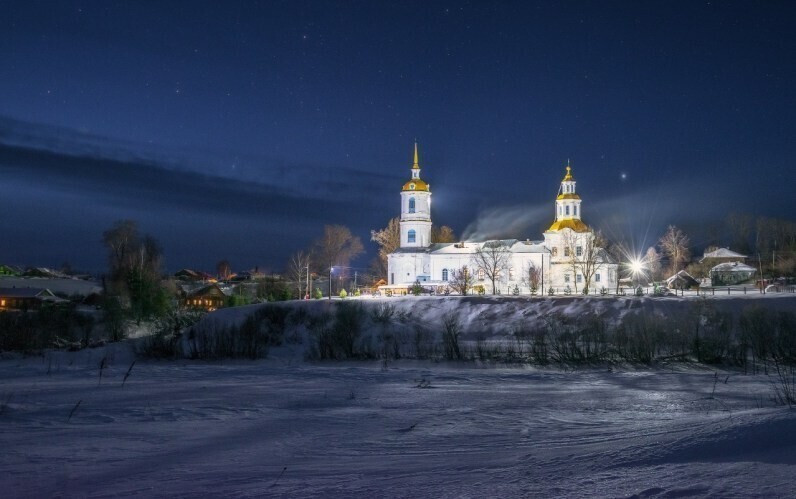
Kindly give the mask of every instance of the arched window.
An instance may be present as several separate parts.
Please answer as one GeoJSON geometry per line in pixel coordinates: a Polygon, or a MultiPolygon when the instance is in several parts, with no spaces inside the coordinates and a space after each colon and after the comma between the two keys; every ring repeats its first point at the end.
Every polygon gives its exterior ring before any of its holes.
{"type": "Polygon", "coordinates": [[[442,281],[447,281],[449,280],[449,276],[448,269],[443,269],[442,272],[442,281]]]}
{"type": "Polygon", "coordinates": [[[565,213],[568,217],[570,214],[570,207],[568,204],[565,209],[565,213]]]}
{"type": "Polygon", "coordinates": [[[478,279],[478,280],[482,281],[485,280],[485,272],[483,268],[479,268],[477,273],[478,279]]]}
{"type": "Polygon", "coordinates": [[[408,212],[411,213],[415,213],[415,212],[416,207],[415,198],[411,197],[413,198],[409,198],[408,205],[408,212]]]}
{"type": "Polygon", "coordinates": [[[412,229],[413,230],[409,230],[407,236],[408,234],[407,242],[410,243],[415,243],[416,241],[416,231],[412,229]]]}

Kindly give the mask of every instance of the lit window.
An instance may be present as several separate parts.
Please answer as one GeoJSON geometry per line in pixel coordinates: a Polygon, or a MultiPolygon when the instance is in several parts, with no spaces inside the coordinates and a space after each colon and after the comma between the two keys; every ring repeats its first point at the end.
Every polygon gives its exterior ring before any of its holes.
{"type": "Polygon", "coordinates": [[[558,253],[558,249],[557,247],[553,247],[552,250],[552,255],[553,257],[557,257],[558,253]]]}
{"type": "Polygon", "coordinates": [[[443,269],[442,272],[442,281],[448,281],[449,277],[449,274],[448,269],[443,269]]]}
{"type": "Polygon", "coordinates": [[[577,246],[579,247],[576,247],[576,256],[581,257],[583,253],[582,247],[581,246],[577,246]]]}
{"type": "Polygon", "coordinates": [[[485,274],[484,269],[480,268],[479,267],[477,275],[479,280],[483,281],[485,278],[485,274]]]}
{"type": "Polygon", "coordinates": [[[415,202],[415,198],[410,198],[408,204],[408,209],[409,213],[415,213],[416,206],[415,202]]]}
{"type": "Polygon", "coordinates": [[[415,243],[416,241],[416,231],[412,229],[408,231],[408,237],[407,242],[410,243],[415,243]]]}

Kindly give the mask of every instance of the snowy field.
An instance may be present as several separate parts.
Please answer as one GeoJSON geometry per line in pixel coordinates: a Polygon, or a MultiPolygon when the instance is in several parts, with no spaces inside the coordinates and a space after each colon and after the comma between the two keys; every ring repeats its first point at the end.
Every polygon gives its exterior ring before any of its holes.
{"type": "Polygon", "coordinates": [[[573,371],[408,361],[311,364],[289,353],[270,359],[248,362],[137,361],[123,385],[124,378],[134,358],[126,343],[101,349],[48,353],[45,357],[0,360],[0,473],[4,497],[527,497],[796,497],[796,411],[773,405],[771,378],[695,366],[647,371],[620,367],[573,371]],[[99,376],[103,357],[107,366],[99,376]]]}

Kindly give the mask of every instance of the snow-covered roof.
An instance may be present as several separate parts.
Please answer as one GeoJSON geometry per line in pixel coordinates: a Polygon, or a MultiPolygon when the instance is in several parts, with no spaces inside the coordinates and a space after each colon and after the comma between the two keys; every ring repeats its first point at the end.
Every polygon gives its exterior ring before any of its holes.
{"type": "Polygon", "coordinates": [[[754,272],[757,270],[755,268],[740,262],[726,262],[715,266],[711,270],[711,272],[754,272]]]}
{"type": "Polygon", "coordinates": [[[399,248],[394,253],[422,253],[445,254],[472,254],[485,245],[492,243],[501,243],[510,249],[508,250],[513,253],[537,253],[548,252],[548,250],[543,244],[543,242],[526,240],[523,241],[515,239],[507,239],[503,240],[494,240],[479,242],[468,241],[453,243],[436,243],[427,248],[399,248]]]}
{"type": "Polygon", "coordinates": [[[49,290],[42,288],[0,288],[0,296],[7,297],[19,298],[50,297],[55,296],[49,290]]]}
{"type": "Polygon", "coordinates": [[[719,249],[709,252],[704,253],[702,260],[710,258],[735,258],[740,259],[747,258],[747,256],[732,251],[727,248],[719,248],[719,249]]]}

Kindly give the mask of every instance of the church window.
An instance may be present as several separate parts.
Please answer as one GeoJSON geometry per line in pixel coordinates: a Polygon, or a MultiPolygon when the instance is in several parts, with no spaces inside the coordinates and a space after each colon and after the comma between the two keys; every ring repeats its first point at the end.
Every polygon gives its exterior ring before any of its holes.
{"type": "Polygon", "coordinates": [[[569,274],[565,274],[564,277],[564,281],[567,283],[571,282],[570,281],[570,276],[569,274]]]}
{"type": "Polygon", "coordinates": [[[407,236],[407,242],[410,243],[415,243],[416,241],[416,232],[413,228],[412,230],[409,230],[407,236]]]}
{"type": "Polygon", "coordinates": [[[553,257],[557,257],[558,255],[558,249],[557,247],[553,247],[551,253],[553,257]]]}
{"type": "Polygon", "coordinates": [[[567,205],[565,209],[565,213],[567,216],[570,215],[570,206],[567,205]]]}
{"type": "Polygon", "coordinates": [[[514,279],[514,268],[512,267],[511,266],[508,270],[508,275],[509,281],[513,281],[514,279]]]}
{"type": "Polygon", "coordinates": [[[562,214],[562,209],[560,205],[558,208],[558,215],[561,216],[562,214]]]}
{"type": "Polygon", "coordinates": [[[478,279],[478,280],[482,281],[485,280],[485,272],[483,268],[479,268],[477,273],[478,279]]]}
{"type": "Polygon", "coordinates": [[[582,277],[584,277],[580,274],[577,274],[576,279],[577,283],[581,283],[582,281],[582,277]]]}
{"type": "Polygon", "coordinates": [[[570,256],[570,249],[569,247],[565,247],[564,250],[564,256],[566,257],[570,256]]]}
{"type": "Polygon", "coordinates": [[[415,198],[411,197],[413,198],[409,198],[408,207],[408,212],[411,213],[415,213],[416,207],[416,205],[415,198]]]}
{"type": "Polygon", "coordinates": [[[577,212],[578,210],[577,206],[574,206],[573,209],[573,215],[576,216],[579,214],[577,212]]]}
{"type": "Polygon", "coordinates": [[[582,246],[577,246],[576,249],[576,256],[581,257],[583,254],[583,250],[582,246]]]}
{"type": "Polygon", "coordinates": [[[443,269],[442,272],[442,281],[448,281],[449,279],[449,273],[448,269],[443,269]]]}
{"type": "Polygon", "coordinates": [[[595,282],[600,282],[601,280],[601,278],[600,273],[596,273],[595,276],[595,282]]]}

